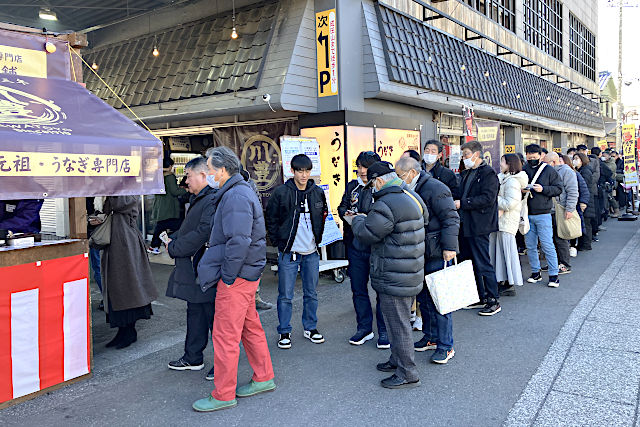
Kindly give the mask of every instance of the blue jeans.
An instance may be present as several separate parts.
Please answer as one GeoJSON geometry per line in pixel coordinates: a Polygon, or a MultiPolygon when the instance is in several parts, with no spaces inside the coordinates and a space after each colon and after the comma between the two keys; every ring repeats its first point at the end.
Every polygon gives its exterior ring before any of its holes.
{"type": "Polygon", "coordinates": [[[538,240],[539,238],[542,250],[547,260],[549,270],[548,272],[549,276],[558,276],[558,262],[556,250],[553,241],[553,230],[551,214],[542,214],[540,215],[529,215],[530,230],[525,236],[525,240],[527,248],[527,253],[532,273],[538,273],[541,268],[538,250],[538,240]]]}
{"type": "Polygon", "coordinates": [[[318,302],[316,290],[319,279],[319,255],[317,252],[307,255],[296,254],[295,261],[291,252],[287,253],[279,253],[278,258],[278,291],[277,308],[279,323],[277,330],[279,334],[290,333],[292,329],[290,322],[292,315],[292,302],[296,280],[299,267],[301,272],[303,295],[303,306],[302,321],[304,330],[312,330],[316,329],[317,323],[317,313],[318,302]]]}
{"type": "Polygon", "coordinates": [[[89,254],[90,256],[90,264],[93,272],[94,278],[101,293],[102,293],[101,269],[100,262],[101,264],[101,257],[100,250],[90,248],[89,254]]]}
{"type": "MultiPolygon", "coordinates": [[[[370,252],[366,252],[360,251],[349,245],[347,249],[347,257],[349,262],[348,273],[350,278],[353,301],[357,322],[357,330],[367,332],[373,331],[373,313],[369,296],[368,284],[370,273],[370,252]]],[[[378,331],[378,335],[386,333],[386,328],[381,309],[379,296],[376,291],[376,318],[378,331]]]]}
{"type": "MultiPolygon", "coordinates": [[[[451,350],[453,346],[453,338],[452,317],[451,313],[444,315],[440,314],[437,310],[425,283],[424,289],[416,296],[417,301],[420,305],[420,309],[423,321],[423,334],[432,342],[437,343],[437,348],[447,351],[451,350]]],[[[440,258],[433,258],[428,260],[425,266],[425,275],[441,270],[444,266],[444,260],[440,258]]]]}

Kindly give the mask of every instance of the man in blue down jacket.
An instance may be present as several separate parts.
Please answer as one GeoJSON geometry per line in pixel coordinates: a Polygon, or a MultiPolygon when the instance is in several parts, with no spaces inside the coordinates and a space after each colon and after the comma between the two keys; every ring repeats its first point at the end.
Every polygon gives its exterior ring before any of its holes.
{"type": "Polygon", "coordinates": [[[15,233],[40,233],[41,229],[40,210],[44,201],[43,199],[26,199],[24,200],[4,200],[0,201],[0,229],[9,230],[15,233]]]}
{"type": "Polygon", "coordinates": [[[214,201],[216,207],[209,245],[198,266],[198,274],[202,290],[206,292],[210,287],[217,286],[212,340],[214,348],[215,388],[208,397],[195,402],[192,407],[197,411],[208,412],[236,406],[236,397],[247,397],[276,388],[271,360],[265,335],[255,304],[255,293],[266,262],[266,233],[262,208],[256,194],[240,173],[241,164],[236,155],[228,147],[215,147],[207,151],[209,173],[207,179],[211,187],[218,189],[214,201]],[[242,342],[254,373],[251,382],[237,388],[237,377],[240,341],[242,342]]]}
{"type": "MultiPolygon", "coordinates": [[[[453,259],[456,255],[458,248],[458,235],[460,222],[450,190],[445,184],[431,176],[429,172],[422,171],[419,164],[414,158],[401,158],[396,164],[396,170],[400,177],[407,183],[408,187],[419,195],[427,207],[429,214],[429,221],[425,237],[425,275],[441,270],[445,263],[453,259]]],[[[419,304],[423,320],[423,338],[414,344],[415,351],[437,350],[430,359],[434,363],[445,364],[454,356],[453,343],[452,318],[451,313],[444,315],[438,313],[428,289],[425,285],[416,298],[419,304]]]]}
{"type": "MultiPolygon", "coordinates": [[[[213,328],[215,287],[210,288],[204,293],[196,282],[196,274],[194,269],[203,253],[211,231],[211,225],[215,211],[214,197],[217,192],[207,184],[208,170],[205,157],[198,157],[188,162],[185,167],[188,189],[191,194],[187,214],[178,231],[172,234],[168,246],[168,253],[175,261],[175,267],[169,278],[166,295],[187,301],[187,327],[183,357],[168,364],[170,370],[200,370],[204,367],[203,352],[208,343],[209,331],[213,328]]],[[[206,378],[212,381],[214,371],[212,367],[206,378]]]]}
{"type": "Polygon", "coordinates": [[[395,372],[392,376],[381,381],[381,385],[386,388],[402,388],[415,387],[420,385],[415,363],[410,315],[413,298],[422,290],[424,277],[425,228],[428,223],[428,211],[419,196],[409,190],[403,190],[404,184],[388,162],[377,162],[367,169],[368,185],[373,187],[374,204],[368,214],[355,214],[345,215],[345,220],[350,223],[355,237],[365,244],[371,245],[371,284],[380,296],[380,304],[384,316],[391,345],[391,356],[389,361],[377,365],[377,369],[384,372],[395,372]]]}

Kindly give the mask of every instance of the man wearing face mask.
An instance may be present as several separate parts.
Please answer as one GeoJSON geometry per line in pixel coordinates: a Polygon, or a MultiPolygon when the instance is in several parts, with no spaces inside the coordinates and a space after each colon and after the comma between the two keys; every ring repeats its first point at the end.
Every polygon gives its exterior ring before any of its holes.
{"type": "Polygon", "coordinates": [[[423,168],[439,181],[445,184],[450,190],[453,198],[456,200],[460,198],[458,181],[454,173],[451,169],[444,167],[441,162],[443,155],[443,144],[436,140],[428,140],[425,144],[423,158],[423,168]]]}
{"type": "MultiPolygon", "coordinates": [[[[208,186],[208,169],[206,157],[198,157],[191,160],[185,165],[186,183],[191,194],[189,201],[190,207],[179,230],[172,235],[167,245],[168,254],[175,260],[175,267],[170,276],[166,293],[168,297],[178,298],[187,302],[187,327],[183,357],[168,364],[169,369],[181,371],[190,370],[201,370],[204,366],[203,352],[207,345],[209,333],[213,326],[216,287],[211,287],[204,293],[196,281],[196,269],[210,235],[215,208],[214,198],[217,191],[208,186]]],[[[212,381],[214,375],[213,366],[205,378],[212,381]]]]}
{"type": "Polygon", "coordinates": [[[558,275],[559,270],[557,253],[553,241],[553,224],[551,213],[553,206],[553,198],[561,195],[563,188],[562,180],[553,167],[546,167],[541,162],[541,146],[534,144],[530,144],[525,149],[527,162],[524,169],[529,178],[529,184],[523,192],[528,199],[528,217],[530,225],[530,230],[525,236],[527,251],[532,273],[527,282],[536,283],[542,280],[540,261],[538,251],[538,239],[548,263],[549,287],[559,287],[558,275]],[[531,184],[537,173],[538,174],[535,184],[531,184]]]}
{"type": "Polygon", "coordinates": [[[459,213],[463,228],[464,237],[461,241],[463,251],[468,259],[472,259],[478,291],[481,301],[467,308],[481,308],[479,315],[486,316],[491,316],[500,312],[499,291],[494,268],[491,263],[489,249],[490,233],[498,231],[498,198],[499,182],[496,172],[482,159],[483,147],[478,141],[472,140],[462,145],[461,149],[465,169],[461,174],[461,198],[454,201],[459,213]]]}
{"type": "MultiPolygon", "coordinates": [[[[456,255],[458,248],[458,235],[460,222],[450,190],[446,185],[432,177],[429,173],[422,170],[419,163],[415,159],[406,157],[400,159],[396,164],[396,170],[400,178],[404,180],[409,188],[420,196],[427,208],[429,215],[429,221],[425,235],[425,275],[429,274],[442,269],[445,263],[453,259],[456,255]]],[[[438,312],[429,293],[428,289],[425,285],[417,297],[423,319],[423,338],[414,344],[415,351],[437,350],[430,359],[435,363],[446,364],[454,355],[453,344],[452,321],[451,313],[443,316],[438,312]]]]}
{"type": "Polygon", "coordinates": [[[381,381],[383,387],[392,389],[416,387],[420,385],[417,369],[415,364],[411,324],[409,320],[413,298],[422,290],[424,277],[425,228],[428,223],[428,211],[419,196],[407,189],[401,188],[406,185],[397,175],[390,163],[381,161],[374,164],[367,170],[368,185],[374,187],[374,202],[368,214],[350,214],[345,216],[345,220],[351,224],[354,236],[362,242],[371,245],[371,286],[380,294],[380,303],[384,316],[391,344],[391,356],[388,361],[377,365],[377,369],[383,372],[393,372],[393,375],[381,381]]]}
{"type": "MultiPolygon", "coordinates": [[[[367,171],[370,166],[381,160],[378,154],[372,151],[360,152],[356,160],[357,179],[349,182],[338,209],[339,216],[344,221],[344,240],[347,258],[349,262],[348,273],[350,279],[353,296],[353,301],[357,322],[357,333],[348,340],[351,345],[361,345],[374,338],[373,329],[373,313],[369,296],[368,287],[370,268],[371,247],[355,238],[350,225],[345,220],[345,215],[352,213],[368,213],[373,203],[371,188],[365,187],[368,182],[367,171]]],[[[379,297],[376,295],[376,320],[378,331],[378,337],[377,348],[386,349],[390,347],[384,321],[380,307],[379,297]]]]}

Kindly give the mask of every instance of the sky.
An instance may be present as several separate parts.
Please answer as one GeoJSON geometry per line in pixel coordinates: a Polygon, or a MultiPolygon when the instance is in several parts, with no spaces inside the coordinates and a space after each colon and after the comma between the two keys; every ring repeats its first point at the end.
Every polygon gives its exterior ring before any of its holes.
{"type": "MultiPolygon", "coordinates": [[[[623,85],[623,103],[626,111],[628,106],[640,106],[640,58],[637,48],[639,39],[637,30],[640,23],[640,0],[624,0],[623,4],[628,5],[623,10],[623,62],[622,67],[623,81],[632,81],[630,86],[623,85]]],[[[618,11],[618,0],[598,0],[598,31],[597,41],[598,71],[611,71],[617,84],[618,54],[618,24],[619,20],[618,11]]]]}

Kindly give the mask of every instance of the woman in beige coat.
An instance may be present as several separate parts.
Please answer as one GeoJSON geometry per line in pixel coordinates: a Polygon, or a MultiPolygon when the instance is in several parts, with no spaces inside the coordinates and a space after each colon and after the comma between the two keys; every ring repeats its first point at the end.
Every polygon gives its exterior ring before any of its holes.
{"type": "Polygon", "coordinates": [[[522,191],[528,183],[528,178],[526,173],[522,171],[522,164],[519,158],[513,154],[505,154],[501,159],[501,172],[498,176],[500,184],[498,196],[499,231],[490,234],[490,253],[491,261],[495,269],[497,281],[501,284],[500,289],[500,295],[515,296],[515,286],[523,286],[523,280],[515,236],[519,227],[523,193],[522,191]]]}

